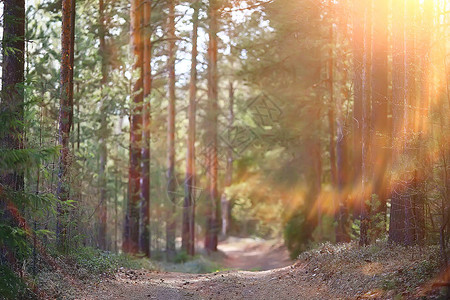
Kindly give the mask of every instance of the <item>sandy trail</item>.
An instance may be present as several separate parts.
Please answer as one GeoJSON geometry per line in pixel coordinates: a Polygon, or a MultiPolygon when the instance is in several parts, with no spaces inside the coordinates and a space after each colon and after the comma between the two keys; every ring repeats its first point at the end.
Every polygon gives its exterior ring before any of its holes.
{"type": "MultiPolygon", "coordinates": [[[[430,254],[421,248],[408,248],[398,247],[393,250],[392,246],[384,247],[381,243],[379,250],[374,252],[374,248],[361,248],[354,243],[331,246],[326,244],[305,254],[301,260],[294,263],[289,260],[286,249],[278,241],[269,241],[231,238],[222,243],[218,249],[223,253],[217,256],[221,264],[227,267],[228,271],[205,274],[192,274],[139,270],[120,270],[113,279],[107,279],[95,285],[84,285],[84,289],[76,299],[156,299],[160,300],[197,299],[239,300],[244,299],[269,300],[300,299],[393,299],[400,295],[402,299],[423,299],[423,295],[438,295],[440,290],[434,291],[433,281],[411,290],[411,275],[419,268],[423,268],[423,262],[430,259],[430,254]],[[394,278],[397,280],[398,288],[386,290],[381,287],[394,278]]],[[[425,299],[444,299],[434,297],[425,299]]]]}
{"type": "Polygon", "coordinates": [[[115,279],[103,281],[96,286],[88,287],[86,294],[79,299],[156,299],[160,300],[195,299],[294,299],[324,299],[328,297],[326,290],[308,285],[298,286],[298,270],[291,265],[292,263],[284,246],[278,241],[271,241],[248,239],[231,238],[219,245],[219,250],[225,254],[225,258],[221,263],[232,270],[207,274],[190,274],[137,270],[124,270],[118,273],[115,279]],[[244,271],[240,270],[258,270],[258,272],[244,271]]]}
{"type": "Polygon", "coordinates": [[[226,241],[219,244],[218,249],[224,253],[226,257],[222,263],[226,267],[232,269],[254,271],[264,271],[289,266],[294,262],[289,257],[288,251],[280,240],[270,240],[270,241],[258,239],[229,237],[226,241]]]}

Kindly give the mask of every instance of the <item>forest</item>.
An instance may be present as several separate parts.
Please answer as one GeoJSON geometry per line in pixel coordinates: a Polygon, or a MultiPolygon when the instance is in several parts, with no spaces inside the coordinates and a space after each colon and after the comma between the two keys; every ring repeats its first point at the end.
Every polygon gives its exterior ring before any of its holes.
{"type": "Polygon", "coordinates": [[[450,292],[450,117],[450,68],[450,2],[446,0],[1,0],[0,187],[0,299],[450,299],[450,292]]]}

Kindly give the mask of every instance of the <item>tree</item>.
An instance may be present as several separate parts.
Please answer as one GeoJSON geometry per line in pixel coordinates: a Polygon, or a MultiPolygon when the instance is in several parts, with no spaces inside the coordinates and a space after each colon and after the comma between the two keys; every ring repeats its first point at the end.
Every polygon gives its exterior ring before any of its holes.
{"type": "Polygon", "coordinates": [[[364,247],[370,243],[368,233],[370,216],[369,214],[368,203],[371,203],[372,189],[372,182],[373,178],[371,172],[372,165],[370,161],[371,155],[371,147],[372,133],[370,113],[371,113],[371,93],[370,70],[371,49],[372,39],[371,33],[372,19],[372,0],[366,0],[364,3],[364,17],[363,60],[362,83],[362,148],[361,187],[362,194],[360,200],[360,237],[359,244],[364,247]]]}
{"type": "MultiPolygon", "coordinates": [[[[230,227],[231,217],[231,207],[230,200],[224,191],[221,197],[221,208],[222,222],[222,226],[221,235],[226,236],[228,232],[230,227]]],[[[230,133],[233,129],[234,121],[235,117],[234,110],[234,105],[235,89],[233,85],[233,81],[231,79],[228,86],[228,114],[227,118],[228,120],[227,129],[230,133]]],[[[231,186],[233,177],[233,150],[231,146],[227,148],[226,161],[225,179],[224,184],[224,189],[231,186]]]]}
{"type": "Polygon", "coordinates": [[[143,109],[142,138],[143,142],[142,153],[142,172],[140,213],[139,232],[139,250],[148,257],[150,257],[150,213],[149,209],[150,205],[150,140],[151,136],[150,129],[151,124],[150,113],[151,105],[150,100],[152,80],[151,67],[151,53],[152,49],[151,38],[151,12],[152,0],[144,0],[144,18],[143,29],[144,49],[143,70],[144,74],[143,83],[144,102],[143,109]]]}
{"type": "MultiPolygon", "coordinates": [[[[347,55],[348,51],[347,47],[348,35],[348,15],[340,13],[337,17],[336,43],[343,44],[336,49],[337,53],[336,58],[337,63],[336,72],[341,75],[341,79],[337,80],[341,86],[338,94],[336,98],[336,127],[337,131],[336,152],[337,193],[338,201],[338,205],[335,212],[335,219],[337,223],[335,231],[336,242],[350,242],[348,215],[348,198],[349,192],[352,188],[349,183],[349,175],[348,136],[346,123],[345,106],[349,93],[347,63],[348,65],[347,55]]],[[[345,8],[346,2],[337,5],[339,9],[345,8]]]]}
{"type": "Polygon", "coordinates": [[[98,236],[99,246],[102,250],[107,248],[107,202],[106,169],[108,153],[106,140],[107,136],[107,125],[106,99],[103,91],[108,82],[108,59],[106,49],[106,42],[105,38],[107,27],[106,29],[105,16],[105,5],[104,0],[99,0],[99,37],[100,45],[101,67],[101,100],[100,115],[99,142],[100,163],[99,172],[100,199],[99,208],[99,229],[98,236]]]}
{"type": "Polygon", "coordinates": [[[335,112],[334,71],[334,56],[333,52],[334,36],[334,24],[333,20],[334,16],[334,7],[333,1],[330,0],[328,4],[328,12],[330,21],[329,32],[329,43],[327,71],[328,75],[327,82],[327,87],[329,95],[328,104],[328,112],[327,114],[328,118],[329,140],[329,148],[331,176],[331,183],[334,189],[337,185],[336,155],[335,131],[335,112]]]}
{"type": "MultiPolygon", "coordinates": [[[[362,137],[362,76],[363,68],[364,40],[363,13],[362,1],[358,0],[353,0],[353,30],[352,34],[353,44],[353,71],[354,73],[353,80],[353,151],[352,159],[353,169],[352,176],[354,189],[358,190],[360,186],[362,159],[361,161],[362,137]]],[[[356,216],[360,211],[359,204],[359,195],[355,194],[354,196],[354,210],[356,216]]]]}
{"type": "MultiPolygon", "coordinates": [[[[24,119],[24,77],[25,55],[25,0],[8,0],[4,1],[3,14],[2,67],[2,91],[0,105],[0,116],[2,120],[6,120],[4,128],[0,128],[0,149],[8,151],[16,151],[23,148],[23,141],[24,129],[22,123],[24,119]]],[[[8,199],[4,194],[6,189],[18,192],[24,190],[24,176],[23,171],[15,168],[0,168],[0,225],[12,226],[18,223],[13,217],[8,199]]],[[[7,264],[12,266],[14,262],[14,254],[10,254],[12,249],[5,247],[4,241],[12,236],[1,237],[0,246],[0,264],[4,263],[6,258],[7,264]]]]}
{"type": "MultiPolygon", "coordinates": [[[[60,95],[60,104],[58,121],[59,123],[59,139],[58,143],[61,148],[59,161],[58,182],[57,196],[60,201],[67,201],[69,198],[69,179],[68,175],[70,164],[69,140],[73,117],[73,77],[74,55],[75,17],[75,0],[62,0],[62,15],[61,52],[60,95]]],[[[58,218],[56,230],[56,234],[59,248],[65,250],[65,240],[67,225],[65,208],[58,207],[58,218]]]]}
{"type": "Polygon", "coordinates": [[[175,214],[175,206],[176,196],[175,191],[176,187],[175,160],[175,100],[176,102],[175,85],[176,80],[175,73],[175,62],[176,58],[175,47],[175,0],[169,0],[169,22],[168,35],[169,41],[168,64],[169,79],[168,84],[169,95],[167,136],[168,140],[168,154],[167,161],[168,165],[167,174],[167,192],[169,200],[169,208],[167,212],[166,229],[166,249],[167,255],[170,260],[174,258],[175,254],[175,232],[176,226],[174,214],[175,214]]]}
{"type": "Polygon", "coordinates": [[[139,231],[139,217],[140,189],[141,171],[140,167],[141,161],[142,119],[143,87],[143,47],[141,30],[142,10],[142,0],[132,0],[130,13],[131,35],[131,45],[134,59],[133,70],[135,74],[133,89],[132,101],[130,109],[130,148],[129,153],[130,157],[129,164],[129,185],[127,211],[126,215],[124,232],[123,247],[124,251],[131,253],[137,253],[138,249],[139,231]]]}
{"type": "MultiPolygon", "coordinates": [[[[5,115],[8,114],[11,119],[11,129],[1,137],[0,146],[6,149],[21,149],[23,146],[22,136],[24,133],[21,123],[23,120],[24,88],[25,44],[25,0],[6,0],[4,3],[3,14],[2,69],[2,92],[0,106],[0,112],[5,115]],[[18,122],[12,122],[15,118],[18,122]]],[[[10,171],[0,174],[0,184],[7,186],[16,191],[22,190],[24,185],[24,177],[22,173],[16,170],[10,171]]]]}
{"type": "Polygon", "coordinates": [[[374,7],[373,29],[372,60],[371,78],[372,86],[372,111],[371,116],[373,129],[372,133],[372,142],[373,148],[371,160],[373,164],[373,194],[377,194],[377,202],[373,206],[373,214],[380,223],[372,222],[373,227],[382,227],[377,230],[377,235],[384,231],[386,226],[385,222],[386,214],[386,203],[388,196],[388,170],[387,166],[389,162],[389,135],[390,137],[388,122],[388,0],[379,0],[374,7]]]}
{"type": "MultiPolygon", "coordinates": [[[[399,161],[403,143],[404,109],[405,87],[404,76],[405,72],[404,35],[404,15],[405,9],[403,1],[394,1],[392,6],[393,22],[393,30],[392,37],[393,43],[392,84],[393,89],[392,94],[392,146],[393,150],[392,155],[393,171],[399,170],[399,161]]],[[[391,189],[391,207],[390,214],[389,241],[400,243],[404,243],[404,223],[405,217],[404,212],[403,185],[398,175],[392,178],[391,189]]]]}
{"type": "Polygon", "coordinates": [[[425,221],[426,188],[427,177],[431,173],[430,164],[431,160],[426,150],[426,140],[430,133],[429,126],[430,86],[431,86],[430,77],[431,61],[430,63],[431,49],[431,42],[433,23],[433,0],[426,0],[423,5],[422,22],[421,26],[422,30],[420,34],[419,44],[420,50],[420,73],[419,77],[420,87],[420,97],[417,129],[419,133],[419,147],[417,156],[418,162],[423,162],[420,166],[418,170],[417,178],[419,193],[417,198],[416,209],[418,213],[417,224],[417,236],[419,243],[423,243],[426,234],[425,221]]]}
{"type": "MultiPolygon", "coordinates": [[[[227,190],[232,186],[233,180],[233,171],[234,153],[233,145],[227,145],[225,157],[226,161],[223,189],[220,199],[221,221],[221,232],[222,238],[226,237],[231,227],[231,212],[232,208],[231,199],[227,194],[227,190]]],[[[237,136],[232,136],[234,131],[235,113],[235,95],[236,91],[234,74],[232,72],[228,82],[228,98],[226,118],[227,119],[226,130],[228,133],[228,140],[231,141],[237,136]]],[[[227,59],[227,67],[234,71],[236,64],[236,52],[239,51],[237,46],[235,48],[233,39],[237,37],[236,28],[231,16],[229,15],[227,33],[229,40],[228,46],[230,50],[227,59]]]]}
{"type": "MultiPolygon", "coordinates": [[[[416,57],[415,44],[415,21],[416,7],[419,5],[417,0],[405,1],[405,24],[404,28],[405,32],[404,36],[405,40],[404,79],[405,89],[403,130],[404,136],[403,151],[405,155],[411,154],[410,157],[412,160],[416,151],[411,149],[413,144],[410,141],[415,138],[416,128],[415,112],[416,98],[416,72],[415,61],[416,57]]],[[[415,233],[416,217],[414,212],[414,208],[417,191],[417,172],[408,168],[403,175],[404,177],[404,192],[403,190],[405,217],[405,239],[404,243],[407,245],[413,245],[416,241],[415,233]]]]}
{"type": "Polygon", "coordinates": [[[186,160],[185,193],[183,208],[182,239],[182,247],[190,256],[195,254],[195,198],[195,179],[196,175],[195,166],[195,151],[196,129],[196,112],[197,90],[197,79],[198,33],[200,2],[196,1],[193,5],[194,10],[192,20],[193,29],[192,32],[192,41],[191,64],[189,90],[189,98],[188,117],[189,121],[188,126],[187,149],[186,160]]]}
{"type": "Polygon", "coordinates": [[[217,66],[218,44],[218,16],[219,0],[210,0],[209,7],[209,34],[208,57],[208,98],[207,125],[206,134],[207,143],[206,147],[207,151],[207,159],[208,201],[205,240],[205,248],[209,251],[216,251],[218,242],[218,231],[219,227],[218,220],[218,188],[217,184],[218,168],[217,145],[218,106],[218,71],[217,66]]]}

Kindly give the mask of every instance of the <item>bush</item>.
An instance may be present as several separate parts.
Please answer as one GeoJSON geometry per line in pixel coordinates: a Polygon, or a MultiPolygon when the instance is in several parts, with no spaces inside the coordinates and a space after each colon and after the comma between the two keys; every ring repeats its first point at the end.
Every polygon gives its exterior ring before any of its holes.
{"type": "Polygon", "coordinates": [[[178,252],[175,258],[174,262],[177,263],[184,263],[188,261],[190,257],[189,256],[186,251],[183,250],[183,251],[178,252]]]}
{"type": "Polygon", "coordinates": [[[104,251],[90,247],[82,247],[69,254],[69,258],[73,259],[77,267],[81,272],[81,277],[86,277],[85,272],[92,275],[97,275],[107,273],[112,273],[120,267],[135,269],[143,268],[152,269],[156,268],[146,259],[137,259],[125,254],[118,254],[108,251],[104,251]]]}
{"type": "Polygon", "coordinates": [[[23,280],[20,278],[6,266],[0,264],[0,299],[35,299],[34,295],[31,292],[25,284],[23,280]]]}
{"type": "Polygon", "coordinates": [[[307,250],[312,238],[312,233],[314,229],[314,225],[311,222],[307,220],[307,214],[302,211],[298,211],[293,214],[286,224],[284,230],[284,237],[285,243],[290,253],[290,258],[294,259],[301,253],[307,250]]]}

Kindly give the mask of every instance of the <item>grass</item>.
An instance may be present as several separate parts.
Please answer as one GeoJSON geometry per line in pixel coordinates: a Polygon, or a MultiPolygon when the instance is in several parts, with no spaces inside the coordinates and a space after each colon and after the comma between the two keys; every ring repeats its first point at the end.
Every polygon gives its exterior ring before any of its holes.
{"type": "Polygon", "coordinates": [[[159,269],[169,272],[189,273],[194,274],[200,274],[211,273],[228,270],[219,263],[215,261],[209,257],[202,255],[196,255],[195,257],[186,260],[180,263],[160,262],[157,263],[159,269]]]}
{"type": "Polygon", "coordinates": [[[157,265],[148,259],[131,257],[125,254],[118,254],[89,247],[81,247],[65,255],[57,255],[54,258],[59,268],[55,269],[45,263],[41,262],[39,266],[39,272],[35,278],[35,286],[39,287],[40,298],[49,299],[79,299],[80,291],[83,282],[87,282],[91,284],[95,284],[102,280],[111,276],[120,268],[131,269],[142,269],[157,270],[157,265]]]}

